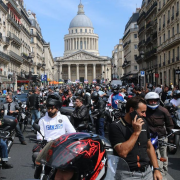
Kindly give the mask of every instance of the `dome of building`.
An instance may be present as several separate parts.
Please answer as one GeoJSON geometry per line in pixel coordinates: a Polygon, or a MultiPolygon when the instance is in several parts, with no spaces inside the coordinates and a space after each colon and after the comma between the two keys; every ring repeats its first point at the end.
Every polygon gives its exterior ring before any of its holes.
{"type": "Polygon", "coordinates": [[[69,28],[80,27],[88,27],[93,28],[93,25],[91,21],[85,14],[83,8],[84,6],[80,3],[78,7],[78,12],[77,14],[73,19],[70,24],[69,28]]]}

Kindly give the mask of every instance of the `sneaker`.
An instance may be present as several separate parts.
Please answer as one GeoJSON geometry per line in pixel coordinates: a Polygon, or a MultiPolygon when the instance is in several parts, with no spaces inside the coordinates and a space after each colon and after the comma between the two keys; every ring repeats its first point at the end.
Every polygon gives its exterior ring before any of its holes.
{"type": "Polygon", "coordinates": [[[27,145],[28,144],[24,141],[20,143],[23,145],[27,145]]]}
{"type": "Polygon", "coordinates": [[[7,163],[8,162],[2,162],[2,169],[10,169],[14,167],[12,165],[7,163]]]}

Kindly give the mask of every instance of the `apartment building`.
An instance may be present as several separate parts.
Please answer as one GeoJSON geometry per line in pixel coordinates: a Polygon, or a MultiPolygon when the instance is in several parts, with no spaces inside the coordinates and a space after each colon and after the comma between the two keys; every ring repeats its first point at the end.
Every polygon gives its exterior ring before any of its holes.
{"type": "Polygon", "coordinates": [[[122,39],[119,39],[119,44],[118,44],[115,46],[113,51],[112,52],[112,58],[111,62],[112,66],[112,76],[111,74],[112,79],[121,79],[122,75],[123,77],[124,71],[122,68],[122,65],[124,61],[124,57],[123,46],[122,39]]]}
{"type": "Polygon", "coordinates": [[[139,17],[139,8],[137,8],[135,13],[133,13],[125,27],[124,35],[122,40],[123,42],[124,60],[122,67],[124,71],[124,75],[121,79],[127,83],[129,82],[130,83],[132,82],[136,84],[138,83],[138,76],[139,66],[135,60],[138,55],[139,55],[138,48],[139,39],[138,36],[138,29],[137,20],[139,17]]]}
{"type": "Polygon", "coordinates": [[[170,85],[168,84],[172,83],[175,85],[179,85],[179,72],[178,70],[180,66],[180,33],[179,29],[180,17],[179,11],[180,7],[180,1],[178,0],[157,0],[157,20],[158,26],[157,24],[158,36],[158,46],[157,50],[158,62],[159,69],[158,67],[158,83],[163,84],[170,85]]]}
{"type": "Polygon", "coordinates": [[[9,39],[7,36],[7,20],[8,8],[4,3],[2,0],[0,2],[0,83],[2,87],[7,83],[9,82],[9,81],[7,77],[8,73],[8,65],[10,61],[10,57],[7,54],[7,49],[10,44],[9,39]]]}

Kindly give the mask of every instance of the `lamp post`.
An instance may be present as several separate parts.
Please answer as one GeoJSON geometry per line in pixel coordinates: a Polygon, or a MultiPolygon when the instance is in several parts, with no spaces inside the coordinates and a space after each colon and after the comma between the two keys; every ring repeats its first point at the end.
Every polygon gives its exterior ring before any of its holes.
{"type": "Polygon", "coordinates": [[[52,72],[53,84],[54,86],[54,67],[52,67],[52,72]]]}
{"type": "MultiPolygon", "coordinates": [[[[44,78],[45,76],[45,70],[46,64],[44,63],[43,62],[42,66],[44,69],[44,78]]],[[[46,85],[46,81],[44,79],[44,88],[46,85]]]]}

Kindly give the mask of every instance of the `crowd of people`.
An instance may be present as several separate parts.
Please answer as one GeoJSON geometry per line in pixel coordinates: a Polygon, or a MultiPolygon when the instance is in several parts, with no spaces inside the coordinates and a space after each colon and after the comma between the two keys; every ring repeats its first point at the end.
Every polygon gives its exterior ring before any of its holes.
{"type": "MultiPolygon", "coordinates": [[[[37,133],[37,139],[42,139],[42,135],[49,142],[57,138],[66,133],[74,133],[79,124],[87,124],[90,120],[89,114],[96,110],[98,111],[96,126],[96,135],[105,136],[104,127],[106,112],[106,104],[111,105],[113,109],[118,109],[118,101],[126,101],[126,113],[124,117],[119,117],[118,121],[112,122],[109,128],[109,139],[114,150],[114,154],[126,160],[130,168],[130,172],[123,175],[123,179],[137,179],[137,177],[144,179],[156,179],[158,180],[165,179],[168,171],[168,165],[167,146],[161,145],[155,154],[154,146],[153,148],[150,139],[150,133],[157,133],[159,139],[165,139],[166,142],[173,142],[173,134],[168,140],[166,137],[167,133],[170,133],[174,126],[172,119],[167,109],[163,107],[163,104],[166,100],[168,96],[172,96],[171,103],[175,106],[179,106],[180,96],[180,92],[177,87],[164,87],[159,85],[155,87],[148,84],[144,90],[140,87],[136,86],[103,85],[99,84],[85,85],[76,84],[78,85],[64,85],[57,87],[35,87],[33,91],[30,91],[27,103],[27,108],[31,111],[32,117],[32,125],[35,121],[35,120],[40,118],[40,109],[39,105],[42,98],[47,97],[46,100],[47,113],[39,121],[40,129],[42,134],[37,133]],[[70,120],[59,112],[60,106],[65,107],[75,107],[70,119],[70,120]],[[158,156],[166,158],[167,162],[162,162],[157,158],[156,154],[157,152],[158,156]],[[153,166],[154,173],[153,175],[150,165],[153,166]],[[136,176],[132,177],[135,172],[136,176]],[[171,93],[168,91],[171,89],[171,93]]],[[[10,102],[11,104],[9,113],[17,112],[11,95],[7,95],[7,103],[4,104],[3,111],[9,108],[10,102]]],[[[21,144],[26,144],[22,135],[21,134],[17,125],[16,130],[21,144]]],[[[6,164],[5,168],[10,168],[11,166],[6,164]]],[[[3,140],[1,140],[1,147],[3,147],[3,140]]],[[[5,161],[8,159],[5,156],[5,161]]]]}

